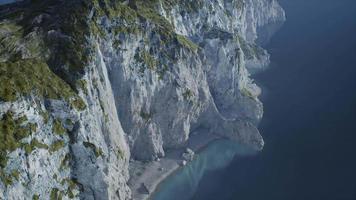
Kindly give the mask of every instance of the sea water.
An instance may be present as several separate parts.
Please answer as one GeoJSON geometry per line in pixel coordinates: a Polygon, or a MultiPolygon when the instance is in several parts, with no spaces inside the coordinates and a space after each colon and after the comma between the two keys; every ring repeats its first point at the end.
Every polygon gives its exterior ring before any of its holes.
{"type": "Polygon", "coordinates": [[[184,167],[180,169],[166,180],[160,185],[157,193],[153,195],[152,199],[157,200],[188,200],[192,198],[204,174],[214,170],[222,169],[228,165],[236,155],[243,156],[249,156],[254,155],[256,151],[228,140],[222,139],[213,142],[210,144],[200,152],[196,154],[194,160],[190,162],[184,167]]]}

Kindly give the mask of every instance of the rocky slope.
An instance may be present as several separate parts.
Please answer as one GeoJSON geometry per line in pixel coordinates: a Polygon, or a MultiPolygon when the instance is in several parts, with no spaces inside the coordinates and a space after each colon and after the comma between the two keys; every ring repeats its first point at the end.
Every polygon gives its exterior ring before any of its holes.
{"type": "Polygon", "coordinates": [[[0,7],[0,164],[0,199],[131,199],[131,192],[127,184],[129,177],[129,159],[148,161],[164,156],[167,149],[183,147],[193,130],[200,129],[232,139],[258,149],[263,148],[263,140],[256,127],[263,114],[262,103],[257,99],[261,89],[249,78],[249,71],[255,71],[268,65],[269,55],[255,43],[261,28],[280,23],[285,19],[283,10],[275,0],[129,0],[58,0],[38,1],[32,0],[0,7]]]}

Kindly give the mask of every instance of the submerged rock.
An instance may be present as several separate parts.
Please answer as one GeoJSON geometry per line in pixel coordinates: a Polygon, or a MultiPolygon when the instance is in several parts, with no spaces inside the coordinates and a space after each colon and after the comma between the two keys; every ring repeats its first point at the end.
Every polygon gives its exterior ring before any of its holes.
{"type": "Polygon", "coordinates": [[[194,151],[188,148],[186,150],[182,155],[183,159],[186,161],[192,161],[194,159],[194,155],[195,155],[194,151]]]}
{"type": "Polygon", "coordinates": [[[186,160],[182,160],[182,162],[181,160],[179,164],[181,165],[179,166],[184,166],[188,163],[187,162],[186,160]]]}

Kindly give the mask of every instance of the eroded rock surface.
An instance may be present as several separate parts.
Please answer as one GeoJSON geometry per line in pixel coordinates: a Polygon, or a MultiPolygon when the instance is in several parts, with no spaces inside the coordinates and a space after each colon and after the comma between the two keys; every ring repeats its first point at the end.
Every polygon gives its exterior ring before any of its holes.
{"type": "Polygon", "coordinates": [[[150,0],[113,1],[109,0],[56,0],[51,1],[27,1],[0,6],[0,153],[0,199],[22,199],[26,197],[34,199],[131,199],[131,191],[127,184],[129,177],[129,159],[151,161],[164,156],[167,149],[183,147],[194,129],[203,128],[213,133],[259,149],[263,148],[263,140],[256,127],[263,114],[262,103],[257,99],[261,91],[249,76],[249,70],[254,72],[268,66],[269,54],[256,44],[259,28],[283,22],[286,16],[276,0],[150,0]]]}

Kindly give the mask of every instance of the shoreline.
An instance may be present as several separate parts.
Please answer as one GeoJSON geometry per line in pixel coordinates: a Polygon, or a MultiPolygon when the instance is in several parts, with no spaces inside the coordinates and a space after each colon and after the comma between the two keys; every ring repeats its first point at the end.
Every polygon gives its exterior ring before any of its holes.
{"type": "Polygon", "coordinates": [[[173,174],[179,169],[185,166],[181,164],[185,160],[182,155],[188,147],[196,153],[198,153],[206,147],[212,142],[222,138],[221,137],[211,133],[198,133],[196,132],[192,134],[184,147],[172,150],[167,151],[166,156],[156,161],[145,162],[137,161],[130,161],[130,178],[128,182],[129,187],[132,191],[132,199],[139,200],[146,200],[151,198],[154,193],[155,195],[160,184],[164,182],[167,178],[173,174]]]}

